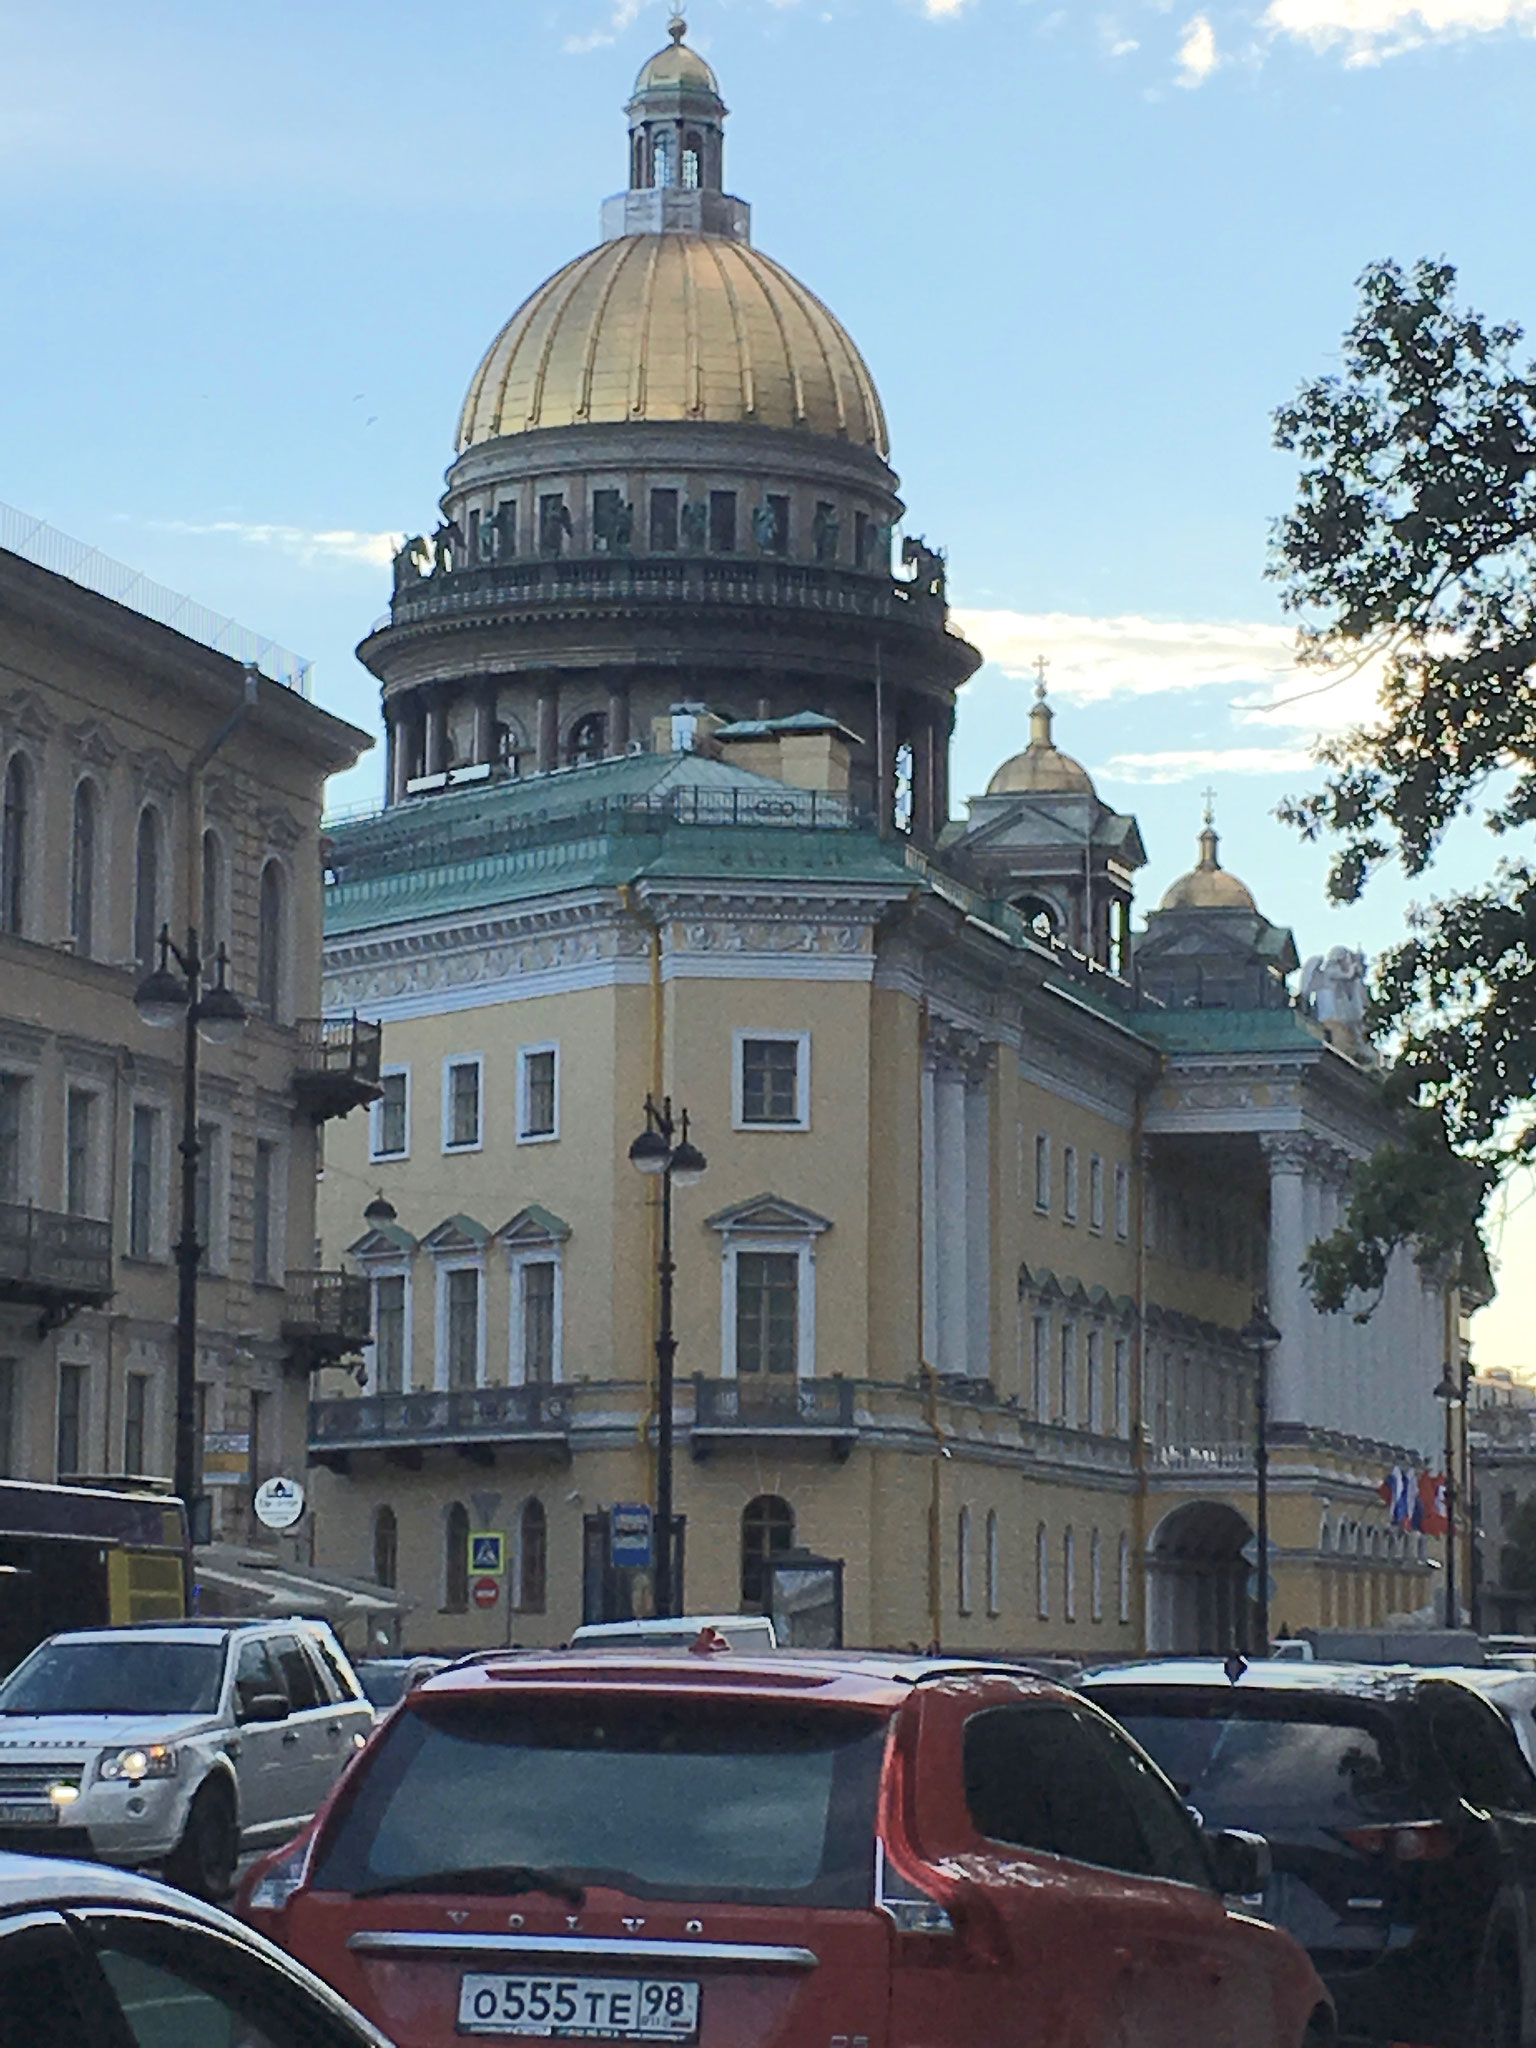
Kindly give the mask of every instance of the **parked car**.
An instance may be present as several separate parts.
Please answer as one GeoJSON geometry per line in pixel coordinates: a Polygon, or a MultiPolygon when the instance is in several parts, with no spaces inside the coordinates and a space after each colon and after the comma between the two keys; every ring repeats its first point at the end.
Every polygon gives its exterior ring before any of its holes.
{"type": "Polygon", "coordinates": [[[1491,1701],[1508,1720],[1527,1763],[1536,1773],[1536,1672],[1507,1666],[1492,1666],[1456,1671],[1455,1676],[1491,1701]]]}
{"type": "Polygon", "coordinates": [[[41,1643],[0,1685],[0,1849],[93,1858],[128,1866],[160,1865],[173,1882],[206,1899],[228,1894],[240,1853],[288,1840],[316,1810],[372,1726],[373,1714],[332,1631],[323,1622],[206,1621],[68,1632],[41,1643]]]}
{"type": "Polygon", "coordinates": [[[572,1632],[572,1648],[607,1647],[629,1644],[650,1648],[691,1646],[703,1632],[713,1630],[724,1636],[734,1650],[772,1650],[779,1647],[773,1621],[764,1614],[717,1614],[713,1615],[636,1619],[614,1623],[584,1624],[572,1632]]]}
{"type": "Polygon", "coordinates": [[[700,2048],[753,2048],[863,2040],[871,2048],[1132,2048],[1316,2048],[1335,2039],[1331,2003],[1293,1939],[1223,1900],[1261,1889],[1268,1859],[1252,1836],[1203,1837],[1160,1773],[1105,1714],[1029,1673],[962,1662],[700,1650],[696,1656],[634,1649],[465,1660],[425,1682],[389,1717],[310,1830],[246,1874],[237,1909],[352,2000],[404,2048],[447,2048],[467,2035],[700,2043],[700,2048]]]}
{"type": "Polygon", "coordinates": [[[1263,1910],[1303,1942],[1336,2001],[1341,2031],[1348,2038],[1449,2048],[1512,2048],[1536,2038],[1536,1784],[1506,1721],[1472,1685],[1473,1674],[1434,1668],[1252,1663],[1231,1681],[1218,1661],[1197,1660],[1115,1667],[1085,1675],[1084,1694],[1116,1715],[1210,1826],[1254,1828],[1269,1838],[1274,1862],[1263,1910]]]}
{"type": "Polygon", "coordinates": [[[67,1861],[0,1854],[0,2041],[14,2048],[117,2048],[391,2048],[383,2037],[321,1981],[225,1914],[148,1880],[67,1861]]]}
{"type": "Polygon", "coordinates": [[[364,1694],[377,1713],[382,1713],[395,1706],[412,1685],[444,1668],[450,1659],[430,1656],[401,1656],[365,1659],[355,1666],[356,1675],[364,1694]]]}

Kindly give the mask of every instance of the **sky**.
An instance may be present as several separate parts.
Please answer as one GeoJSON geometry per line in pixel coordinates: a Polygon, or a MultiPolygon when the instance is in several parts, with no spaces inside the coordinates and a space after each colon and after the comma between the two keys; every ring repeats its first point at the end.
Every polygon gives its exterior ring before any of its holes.
{"type": "MultiPolygon", "coordinates": [[[[715,64],[729,109],[726,185],[754,205],[754,240],[829,302],[862,347],[888,411],[910,530],[946,550],[957,619],[988,658],[961,698],[953,777],[957,809],[1026,738],[1032,663],[1046,655],[1059,744],[1087,764],[1105,801],[1138,814],[1149,852],[1144,908],[1193,860],[1204,787],[1214,787],[1223,856],[1307,956],[1333,944],[1390,945],[1411,901],[1487,870],[1486,836],[1468,824],[1422,882],[1387,873],[1349,910],[1325,902],[1325,852],[1302,846],[1272,815],[1279,798],[1312,785],[1315,739],[1371,712],[1370,677],[1322,691],[1292,665],[1293,631],[1265,574],[1268,533],[1294,493],[1294,460],[1272,448],[1271,414],[1305,380],[1336,368],[1361,269],[1376,258],[1448,257],[1469,302],[1496,319],[1535,320],[1526,160],[1536,74],[1536,0],[1112,0],[696,0],[688,39],[715,64]]],[[[387,605],[394,537],[431,528],[463,390],[494,333],[546,276],[596,240],[598,202],[626,182],[624,104],[640,63],[665,40],[665,0],[461,0],[439,10],[379,0],[211,8],[202,0],[0,3],[0,499],[313,659],[318,701],[376,730],[376,688],[351,651],[387,605]]],[[[1520,1183],[1494,1221],[1504,1293],[1477,1323],[1478,1362],[1536,1368],[1536,1202],[1520,1183]]],[[[338,805],[377,799],[382,749],[332,789],[338,805]]]]}

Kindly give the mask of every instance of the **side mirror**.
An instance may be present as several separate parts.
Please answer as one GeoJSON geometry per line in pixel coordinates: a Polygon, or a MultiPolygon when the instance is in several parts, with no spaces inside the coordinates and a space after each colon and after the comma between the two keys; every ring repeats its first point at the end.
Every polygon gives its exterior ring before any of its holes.
{"type": "Polygon", "coordinates": [[[276,1723],[286,1720],[289,1716],[290,1709],[288,1700],[282,1695],[268,1692],[251,1695],[240,1701],[237,1719],[243,1723],[276,1723]]]}
{"type": "Polygon", "coordinates": [[[1217,1887],[1224,1896],[1256,1901],[1262,1898],[1271,1876],[1272,1861],[1269,1843],[1262,1835],[1239,1829],[1207,1830],[1204,1835],[1217,1887]]]}

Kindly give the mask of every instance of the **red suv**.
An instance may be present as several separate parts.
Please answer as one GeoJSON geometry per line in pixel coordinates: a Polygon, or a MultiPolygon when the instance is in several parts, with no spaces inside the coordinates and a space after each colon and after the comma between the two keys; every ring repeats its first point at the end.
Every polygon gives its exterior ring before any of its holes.
{"type": "Polygon", "coordinates": [[[939,1660],[732,1653],[702,1638],[696,1652],[571,1652],[474,1660],[429,1678],[384,1722],[305,1835],[253,1868],[241,1889],[240,1911],[371,2017],[402,2048],[446,2048],[468,2036],[699,2044],[699,2048],[948,2048],[1316,2048],[1335,2039],[1331,2003],[1304,1953],[1287,1934],[1227,1906],[1222,1894],[1260,1892],[1268,1859],[1261,1839],[1232,1832],[1204,1839],[1163,1776],[1116,1724],[1093,1706],[1021,1671],[939,1660]]]}

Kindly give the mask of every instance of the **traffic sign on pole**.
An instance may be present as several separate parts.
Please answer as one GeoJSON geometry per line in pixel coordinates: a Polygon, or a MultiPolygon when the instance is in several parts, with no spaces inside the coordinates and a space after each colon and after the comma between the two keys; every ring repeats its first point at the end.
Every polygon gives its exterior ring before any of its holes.
{"type": "Polygon", "coordinates": [[[477,1531],[469,1535],[469,1569],[472,1574],[483,1574],[499,1577],[505,1574],[505,1537],[501,1531],[477,1531]]]}
{"type": "Polygon", "coordinates": [[[473,1604],[479,1609],[490,1609],[496,1606],[500,1598],[501,1584],[497,1578],[486,1576],[475,1580],[471,1593],[473,1604]]]}

